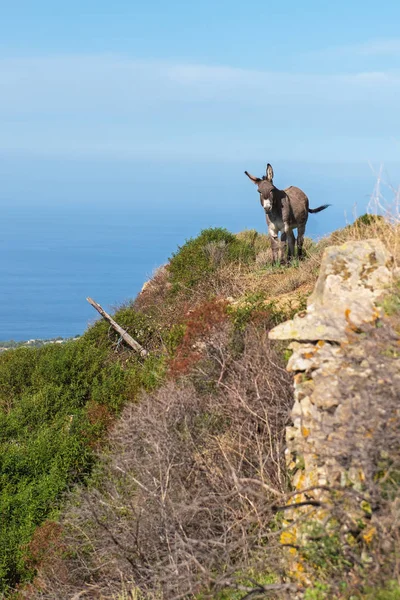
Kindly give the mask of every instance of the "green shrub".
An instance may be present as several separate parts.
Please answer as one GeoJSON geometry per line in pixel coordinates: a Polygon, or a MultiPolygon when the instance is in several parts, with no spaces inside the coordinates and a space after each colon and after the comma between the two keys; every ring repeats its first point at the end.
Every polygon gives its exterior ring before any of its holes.
{"type": "Polygon", "coordinates": [[[316,582],[313,586],[307,589],[304,596],[304,600],[328,600],[330,592],[330,588],[327,584],[316,582]]]}
{"type": "Polygon", "coordinates": [[[173,354],[180,345],[184,337],[186,328],[184,324],[175,324],[164,333],[163,338],[163,343],[169,355],[172,356],[173,354]]]}
{"type": "Polygon", "coordinates": [[[276,574],[264,573],[259,573],[253,569],[249,569],[248,573],[237,572],[230,577],[232,584],[228,587],[218,592],[214,590],[208,591],[205,595],[203,594],[196,595],[196,600],[204,600],[211,597],[210,595],[212,592],[212,597],[216,600],[241,600],[246,596],[245,589],[248,593],[248,597],[260,598],[267,597],[265,592],[262,591],[263,586],[268,586],[277,583],[279,580],[276,574]]]}
{"type": "Polygon", "coordinates": [[[368,587],[365,591],[365,600],[400,600],[400,587],[398,582],[393,580],[388,582],[384,588],[375,589],[368,587]]]}
{"type": "MultiPolygon", "coordinates": [[[[17,584],[31,578],[34,572],[27,548],[37,527],[57,511],[64,493],[76,482],[86,480],[94,464],[94,449],[112,420],[126,402],[135,397],[140,388],[151,390],[159,385],[165,373],[165,359],[153,352],[144,360],[134,353],[123,352],[121,361],[114,352],[118,338],[105,321],[99,321],[79,339],[58,345],[49,344],[39,348],[18,348],[0,354],[0,595],[17,584]]],[[[156,348],[160,343],[158,330],[150,317],[136,312],[128,305],[117,312],[116,319],[135,339],[148,348],[156,348]]]]}
{"type": "Polygon", "coordinates": [[[400,600],[400,587],[397,581],[391,580],[383,587],[362,586],[362,590],[356,591],[352,590],[344,581],[340,587],[342,589],[334,593],[330,585],[325,583],[316,582],[305,591],[304,600],[330,600],[334,598],[342,600],[400,600]]]}
{"type": "Polygon", "coordinates": [[[152,348],[156,344],[158,328],[151,315],[141,313],[134,310],[132,306],[128,305],[119,309],[115,314],[114,317],[118,324],[124,329],[137,341],[148,350],[152,348]]]}
{"type": "Polygon", "coordinates": [[[302,554],[308,563],[313,565],[314,569],[328,578],[335,573],[340,573],[344,572],[352,565],[346,557],[338,525],[337,525],[332,518],[329,522],[333,524],[332,530],[327,531],[324,526],[315,521],[309,521],[305,524],[304,528],[308,535],[308,542],[302,547],[302,554]]]}
{"type": "Polygon", "coordinates": [[[247,263],[255,260],[255,253],[254,244],[247,239],[243,240],[222,228],[211,228],[202,231],[198,237],[187,241],[170,259],[169,270],[174,292],[183,288],[191,288],[215,271],[222,262],[236,262],[247,263]]]}
{"type": "Polygon", "coordinates": [[[368,226],[384,221],[384,217],[380,215],[370,214],[366,213],[364,214],[359,217],[354,221],[353,226],[361,225],[368,226]]]}
{"type": "Polygon", "coordinates": [[[390,316],[399,315],[400,313],[400,281],[396,281],[390,294],[385,297],[382,303],[382,306],[384,310],[386,315],[390,316]]]}
{"type": "Polygon", "coordinates": [[[26,348],[19,348],[14,350],[9,350],[0,355],[0,410],[8,410],[12,408],[15,400],[19,397],[21,393],[32,385],[32,377],[37,361],[38,355],[35,350],[26,348]]]}
{"type": "Polygon", "coordinates": [[[243,331],[254,316],[256,314],[263,314],[267,321],[271,313],[271,308],[272,304],[266,302],[266,294],[262,292],[255,293],[246,295],[243,300],[239,305],[228,305],[228,314],[230,315],[234,325],[235,330],[243,331]]]}

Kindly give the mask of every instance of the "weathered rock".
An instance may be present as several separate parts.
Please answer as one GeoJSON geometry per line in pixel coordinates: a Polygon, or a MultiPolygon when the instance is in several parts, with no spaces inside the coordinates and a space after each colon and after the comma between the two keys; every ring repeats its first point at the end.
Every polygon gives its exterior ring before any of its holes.
{"type": "MultiPolygon", "coordinates": [[[[355,494],[345,496],[345,490],[360,491],[366,495],[365,480],[371,469],[368,457],[375,452],[376,440],[382,439],[387,424],[399,419],[398,398],[400,394],[400,360],[398,350],[399,338],[385,319],[379,322],[378,328],[374,323],[381,313],[376,301],[390,288],[394,277],[392,257],[379,240],[365,240],[328,248],[323,257],[320,275],[314,291],[309,299],[306,312],[274,328],[270,333],[270,338],[293,340],[289,347],[293,352],[286,369],[294,373],[294,394],[295,400],[291,414],[291,425],[286,428],[286,461],[296,493],[293,509],[286,511],[285,517],[291,544],[301,547],[307,536],[300,526],[290,527],[301,520],[302,511],[307,514],[308,506],[295,508],[295,503],[315,499],[328,506],[333,500],[328,488],[335,489],[336,501],[341,487],[340,497],[346,504],[346,518],[359,523],[364,518],[355,494]],[[395,349],[388,352],[388,346],[395,349]]],[[[328,514],[326,508],[313,511],[313,519],[328,527],[328,514]]],[[[301,568],[292,571],[306,573],[306,568],[297,552],[292,550],[292,558],[301,568]]]]}
{"type": "Polygon", "coordinates": [[[144,282],[140,291],[139,294],[143,294],[146,290],[147,291],[157,288],[161,280],[165,287],[170,287],[169,283],[166,279],[168,271],[168,265],[160,265],[154,272],[152,278],[144,282]]]}
{"type": "Polygon", "coordinates": [[[337,346],[333,346],[325,343],[316,344],[293,342],[289,345],[289,349],[293,350],[293,353],[288,362],[287,369],[289,372],[294,371],[309,371],[318,367],[324,362],[329,362],[335,359],[337,355],[341,353],[341,348],[337,346]]]}
{"type": "Polygon", "coordinates": [[[357,328],[363,323],[374,321],[380,314],[375,302],[390,286],[393,280],[393,258],[380,240],[371,239],[346,243],[340,246],[334,246],[327,248],[323,256],[318,280],[314,290],[308,300],[306,313],[298,315],[292,320],[277,326],[269,334],[271,339],[290,339],[302,341],[312,341],[323,340],[341,342],[346,340],[348,331],[357,328]]]}

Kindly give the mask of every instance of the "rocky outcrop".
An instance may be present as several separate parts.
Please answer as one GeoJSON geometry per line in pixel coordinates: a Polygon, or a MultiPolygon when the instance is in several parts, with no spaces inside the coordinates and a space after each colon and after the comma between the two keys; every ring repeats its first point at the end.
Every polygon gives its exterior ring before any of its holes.
{"type": "Polygon", "coordinates": [[[156,269],[150,279],[144,282],[140,291],[139,294],[143,294],[144,292],[149,291],[155,289],[161,285],[159,284],[166,284],[166,280],[168,272],[167,265],[162,265],[156,269]]]}
{"type": "Polygon", "coordinates": [[[292,320],[279,325],[270,332],[270,339],[290,339],[302,341],[320,341],[339,342],[346,341],[349,329],[374,320],[379,316],[376,306],[376,301],[391,284],[393,279],[393,258],[388,252],[381,241],[373,239],[354,242],[347,242],[340,246],[334,246],[327,248],[322,260],[319,277],[316,286],[307,303],[307,311],[298,315],[292,320]]]}
{"type": "Polygon", "coordinates": [[[286,431],[286,459],[294,490],[290,503],[302,507],[290,509],[285,513],[287,528],[281,540],[290,547],[295,560],[293,569],[306,578],[298,550],[308,536],[301,518],[307,516],[308,522],[327,524],[331,515],[335,512],[335,523],[348,533],[360,527],[366,540],[376,531],[371,516],[376,473],[373,467],[380,459],[379,453],[387,452],[380,442],[395,434],[399,423],[398,399],[400,395],[399,338],[384,316],[380,300],[391,290],[395,274],[392,257],[379,240],[371,239],[330,247],[325,251],[318,280],[305,312],[271,330],[270,339],[292,340],[289,347],[293,352],[286,368],[294,375],[294,404],[291,415],[292,422],[286,431]]]}

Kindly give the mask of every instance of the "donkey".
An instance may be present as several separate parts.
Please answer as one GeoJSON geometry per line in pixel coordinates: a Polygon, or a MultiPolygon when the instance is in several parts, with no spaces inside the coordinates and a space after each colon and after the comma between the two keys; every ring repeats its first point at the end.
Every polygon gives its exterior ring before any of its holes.
{"type": "Polygon", "coordinates": [[[314,209],[309,209],[309,202],[308,198],[302,190],[292,186],[284,190],[280,190],[273,185],[273,179],[274,173],[271,165],[268,163],[266,171],[266,175],[261,178],[256,177],[245,171],[245,173],[257,187],[260,195],[260,202],[264,209],[272,246],[273,262],[279,260],[279,250],[278,233],[281,232],[281,241],[286,248],[286,242],[288,246],[288,261],[294,256],[295,244],[296,242],[293,230],[297,228],[298,232],[297,242],[298,258],[301,259],[303,247],[305,229],[308,217],[308,213],[317,213],[325,209],[330,205],[326,204],[314,209]]]}

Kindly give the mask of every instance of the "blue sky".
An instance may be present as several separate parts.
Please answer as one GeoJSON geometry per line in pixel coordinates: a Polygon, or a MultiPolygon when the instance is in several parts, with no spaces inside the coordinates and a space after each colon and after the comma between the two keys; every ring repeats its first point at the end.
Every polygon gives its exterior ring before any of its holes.
{"type": "Polygon", "coordinates": [[[188,2],[85,0],[61,3],[39,0],[14,1],[1,6],[0,37],[0,154],[14,156],[88,158],[245,161],[260,159],[320,161],[398,161],[400,146],[400,35],[400,3],[393,0],[377,4],[375,0],[341,0],[329,3],[315,0],[249,1],[188,2]]]}

